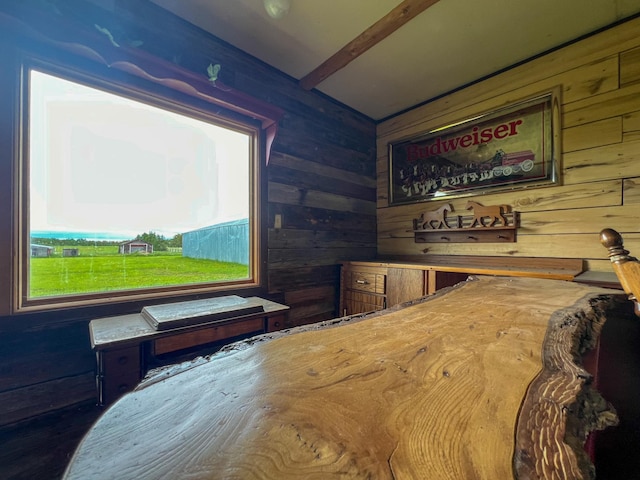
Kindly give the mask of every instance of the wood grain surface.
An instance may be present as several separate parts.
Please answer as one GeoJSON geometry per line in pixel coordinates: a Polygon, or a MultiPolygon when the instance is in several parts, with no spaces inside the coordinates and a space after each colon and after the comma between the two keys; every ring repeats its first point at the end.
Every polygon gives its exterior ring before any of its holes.
{"type": "Polygon", "coordinates": [[[573,451],[563,440],[566,424],[576,410],[572,407],[588,376],[577,363],[582,349],[592,345],[605,318],[601,306],[615,296],[611,291],[563,281],[525,278],[479,277],[412,304],[358,318],[348,318],[264,336],[238,344],[212,357],[158,371],[109,409],[86,436],[67,469],[66,479],[118,478],[259,479],[428,479],[587,478],[573,451]],[[536,412],[536,428],[544,426],[544,436],[529,435],[530,423],[518,424],[521,408],[536,412]],[[524,440],[517,446],[519,462],[514,468],[516,428],[524,428],[524,440]],[[539,476],[528,476],[538,461],[546,462],[539,476]],[[531,470],[518,471],[524,458],[531,470]],[[544,385],[554,384],[551,394],[544,385]]]}

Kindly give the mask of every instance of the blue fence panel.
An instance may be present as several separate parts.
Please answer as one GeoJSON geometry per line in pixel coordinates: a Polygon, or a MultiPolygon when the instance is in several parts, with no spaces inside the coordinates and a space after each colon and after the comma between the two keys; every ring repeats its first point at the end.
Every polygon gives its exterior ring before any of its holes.
{"type": "Polygon", "coordinates": [[[249,231],[248,218],[234,221],[213,225],[189,232],[184,233],[182,239],[182,255],[188,257],[214,260],[237,263],[245,265],[249,265],[249,231]]]}

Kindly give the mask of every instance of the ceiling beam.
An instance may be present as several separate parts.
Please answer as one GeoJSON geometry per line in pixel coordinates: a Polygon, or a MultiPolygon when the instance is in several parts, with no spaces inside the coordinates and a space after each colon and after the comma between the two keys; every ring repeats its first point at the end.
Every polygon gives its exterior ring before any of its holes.
{"type": "Polygon", "coordinates": [[[404,0],[400,4],[319,66],[300,80],[301,87],[306,90],[310,90],[372,47],[428,8],[438,2],[438,0],[404,0]]]}

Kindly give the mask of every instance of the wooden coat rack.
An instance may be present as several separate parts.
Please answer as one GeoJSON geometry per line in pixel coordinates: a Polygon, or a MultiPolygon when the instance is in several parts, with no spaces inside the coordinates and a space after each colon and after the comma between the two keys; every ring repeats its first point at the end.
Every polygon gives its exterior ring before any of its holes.
{"type": "Polygon", "coordinates": [[[516,242],[516,232],[519,221],[518,213],[513,211],[509,205],[497,205],[485,206],[473,201],[468,201],[466,205],[467,210],[471,210],[473,215],[463,216],[459,215],[453,216],[449,214],[454,210],[450,204],[446,204],[436,210],[423,213],[420,218],[413,220],[414,239],[416,243],[511,243],[516,242]]]}

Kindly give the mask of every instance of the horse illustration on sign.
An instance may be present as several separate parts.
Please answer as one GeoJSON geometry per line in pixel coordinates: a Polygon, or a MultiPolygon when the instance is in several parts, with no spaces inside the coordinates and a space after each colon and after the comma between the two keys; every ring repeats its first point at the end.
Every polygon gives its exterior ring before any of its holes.
{"type": "Polygon", "coordinates": [[[422,229],[426,229],[428,228],[433,229],[450,228],[447,223],[446,218],[447,212],[451,212],[453,209],[451,204],[447,203],[441,207],[436,210],[432,211],[424,212],[419,220],[422,229]]]}
{"type": "Polygon", "coordinates": [[[484,206],[476,202],[468,201],[466,205],[466,210],[473,210],[473,220],[470,227],[478,226],[481,227],[493,227],[499,220],[504,227],[508,226],[506,217],[503,215],[511,211],[510,205],[498,205],[484,206]],[[485,222],[487,219],[491,222],[487,225],[485,222]]]}

